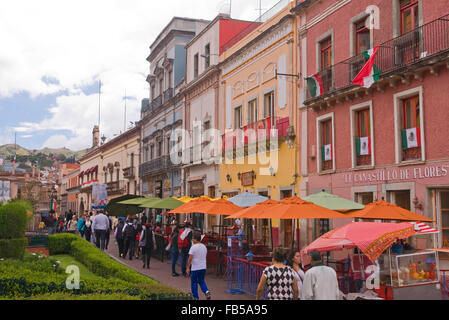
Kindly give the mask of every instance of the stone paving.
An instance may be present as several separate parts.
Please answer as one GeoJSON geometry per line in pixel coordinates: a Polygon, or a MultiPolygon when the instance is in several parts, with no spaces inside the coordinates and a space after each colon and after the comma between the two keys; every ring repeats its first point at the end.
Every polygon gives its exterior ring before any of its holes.
{"type": "MultiPolygon", "coordinates": [[[[144,275],[148,276],[164,284],[190,294],[190,279],[182,276],[176,277],[171,277],[171,265],[168,260],[161,261],[156,258],[152,257],[150,264],[150,269],[144,269],[142,259],[134,259],[131,261],[128,259],[119,258],[118,248],[112,236],[107,253],[114,259],[144,275]]],[[[227,283],[225,277],[216,276],[214,270],[210,270],[206,276],[206,283],[212,295],[212,300],[255,300],[255,296],[244,294],[232,294],[227,292],[227,283]]],[[[200,300],[206,300],[200,289],[199,291],[200,300]]],[[[178,264],[176,271],[180,274],[180,267],[178,264]]]]}

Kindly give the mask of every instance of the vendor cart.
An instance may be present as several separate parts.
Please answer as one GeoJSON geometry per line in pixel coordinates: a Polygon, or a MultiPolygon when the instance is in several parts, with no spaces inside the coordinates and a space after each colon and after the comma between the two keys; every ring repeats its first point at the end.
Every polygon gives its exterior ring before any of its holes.
{"type": "Polygon", "coordinates": [[[396,255],[391,253],[391,249],[388,252],[379,257],[380,277],[380,288],[374,290],[378,295],[387,300],[442,300],[442,292],[439,265],[439,259],[437,250],[430,250],[418,251],[413,253],[396,255]]]}

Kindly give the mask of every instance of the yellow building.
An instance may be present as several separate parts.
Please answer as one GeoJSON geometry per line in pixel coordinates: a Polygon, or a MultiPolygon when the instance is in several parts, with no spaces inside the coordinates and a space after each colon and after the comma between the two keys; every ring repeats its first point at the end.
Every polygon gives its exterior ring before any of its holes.
{"type": "MultiPolygon", "coordinates": [[[[252,30],[243,31],[241,39],[237,43],[235,38],[222,48],[220,89],[221,98],[220,130],[226,133],[223,137],[224,144],[224,159],[220,167],[220,191],[222,195],[233,196],[246,191],[266,196],[278,200],[298,194],[300,182],[297,139],[295,134],[298,121],[297,102],[298,86],[296,21],[290,13],[292,3],[280,9],[273,8],[279,12],[268,11],[259,21],[263,22],[256,26],[251,25],[252,30]],[[271,135],[277,132],[277,137],[271,135]]],[[[295,223],[291,221],[274,221],[272,223],[272,238],[274,246],[291,247],[292,242],[296,240],[295,223]]],[[[262,238],[270,242],[271,234],[268,221],[246,221],[246,230],[250,237],[262,238]]]]}
{"type": "Polygon", "coordinates": [[[80,159],[80,173],[79,177],[80,191],[78,198],[79,203],[78,207],[81,214],[91,209],[92,201],[92,186],[98,184],[105,184],[107,191],[109,200],[125,195],[130,194],[136,195],[140,194],[138,181],[139,177],[140,135],[140,127],[135,127],[116,137],[105,143],[100,144],[99,133],[99,129],[96,125],[93,132],[93,146],[87,154],[80,159]]]}

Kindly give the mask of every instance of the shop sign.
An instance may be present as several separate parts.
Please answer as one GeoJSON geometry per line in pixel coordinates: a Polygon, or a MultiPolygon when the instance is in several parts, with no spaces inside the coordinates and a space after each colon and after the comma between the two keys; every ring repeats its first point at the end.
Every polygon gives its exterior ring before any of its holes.
{"type": "Polygon", "coordinates": [[[397,181],[405,181],[427,179],[447,177],[449,172],[449,165],[434,165],[436,166],[431,166],[411,168],[403,168],[383,169],[374,171],[359,173],[354,173],[344,174],[344,181],[346,184],[363,183],[389,182],[389,183],[397,181]]]}
{"type": "Polygon", "coordinates": [[[242,186],[250,186],[254,185],[254,180],[252,172],[248,172],[246,173],[242,173],[241,178],[242,186]]]}
{"type": "Polygon", "coordinates": [[[200,196],[204,194],[204,184],[202,180],[199,180],[195,181],[189,182],[190,188],[190,194],[194,196],[200,196]]]}

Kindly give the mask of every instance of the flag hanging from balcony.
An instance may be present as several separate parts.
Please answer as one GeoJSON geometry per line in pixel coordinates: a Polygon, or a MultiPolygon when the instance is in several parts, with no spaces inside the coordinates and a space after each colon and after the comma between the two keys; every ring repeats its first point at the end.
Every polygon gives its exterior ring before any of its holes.
{"type": "Polygon", "coordinates": [[[50,207],[50,211],[56,212],[56,203],[52,201],[51,200],[50,207]]]}
{"type": "Polygon", "coordinates": [[[357,85],[361,86],[365,88],[369,88],[375,83],[379,80],[381,72],[382,72],[374,63],[378,49],[380,47],[376,46],[376,47],[365,52],[363,54],[368,60],[357,76],[356,76],[352,82],[357,85]]]}
{"type": "Polygon", "coordinates": [[[408,149],[421,147],[421,133],[420,128],[412,128],[408,129],[402,130],[402,147],[404,150],[408,149]]]}
{"type": "Polygon", "coordinates": [[[322,147],[322,153],[321,151],[322,157],[322,162],[334,160],[332,158],[332,146],[330,143],[329,145],[323,146],[322,147]]]}
{"type": "Polygon", "coordinates": [[[313,98],[320,96],[325,93],[323,80],[319,74],[316,74],[308,78],[306,78],[308,87],[310,93],[313,98]]]}
{"type": "Polygon", "coordinates": [[[356,140],[356,144],[357,156],[371,155],[371,137],[363,137],[361,138],[357,138],[356,140]]]}

